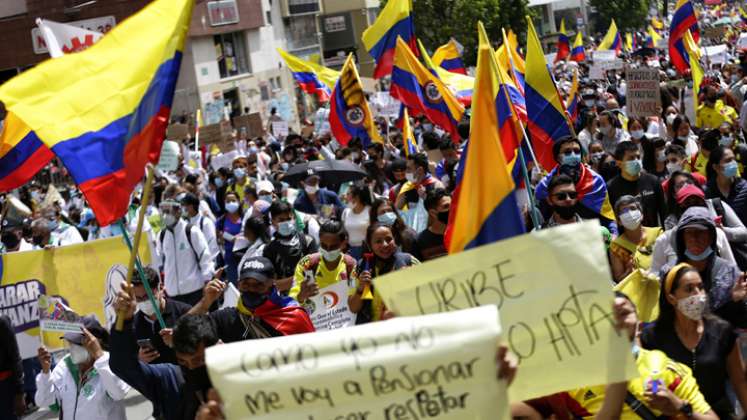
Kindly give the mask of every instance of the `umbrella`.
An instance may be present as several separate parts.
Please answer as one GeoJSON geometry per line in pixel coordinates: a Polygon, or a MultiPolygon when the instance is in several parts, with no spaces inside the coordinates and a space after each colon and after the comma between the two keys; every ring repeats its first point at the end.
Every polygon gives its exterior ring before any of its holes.
{"type": "Polygon", "coordinates": [[[346,182],[362,179],[368,174],[359,166],[348,160],[318,160],[296,165],[290,168],[283,179],[287,183],[297,185],[311,175],[318,175],[320,178],[320,185],[324,186],[331,185],[339,185],[346,182]]]}

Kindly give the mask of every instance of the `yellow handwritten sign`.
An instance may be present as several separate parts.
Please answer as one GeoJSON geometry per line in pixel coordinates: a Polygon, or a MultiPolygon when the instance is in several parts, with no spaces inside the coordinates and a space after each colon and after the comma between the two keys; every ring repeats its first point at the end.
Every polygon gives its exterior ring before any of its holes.
{"type": "Polygon", "coordinates": [[[513,402],[587,385],[605,384],[634,377],[636,372],[628,340],[613,329],[611,277],[598,222],[584,222],[533,233],[436,260],[375,279],[374,286],[395,313],[406,316],[453,311],[488,304],[498,305],[504,331],[504,338],[509,347],[520,359],[518,375],[508,393],[513,402]]]}
{"type": "Polygon", "coordinates": [[[206,350],[206,361],[211,379],[224,401],[227,418],[328,420],[333,419],[370,420],[421,419],[508,419],[508,403],[505,382],[497,379],[496,351],[500,330],[497,308],[492,305],[454,313],[404,318],[335,330],[213,346],[206,350]]]}

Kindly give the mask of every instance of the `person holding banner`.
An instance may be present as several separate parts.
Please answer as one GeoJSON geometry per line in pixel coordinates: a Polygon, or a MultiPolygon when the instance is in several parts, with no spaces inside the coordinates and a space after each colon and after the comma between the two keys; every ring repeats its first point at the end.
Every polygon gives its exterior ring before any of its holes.
{"type": "Polygon", "coordinates": [[[81,319],[83,325],[81,333],[64,333],[63,338],[69,347],[70,353],[52,370],[52,356],[46,348],[40,347],[37,354],[43,371],[36,376],[37,391],[35,397],[36,404],[41,407],[57,405],[61,411],[61,420],[105,419],[112,420],[126,420],[124,400],[131,387],[110,368],[110,354],[106,351],[109,347],[109,334],[93,316],[86,316],[81,319]]]}

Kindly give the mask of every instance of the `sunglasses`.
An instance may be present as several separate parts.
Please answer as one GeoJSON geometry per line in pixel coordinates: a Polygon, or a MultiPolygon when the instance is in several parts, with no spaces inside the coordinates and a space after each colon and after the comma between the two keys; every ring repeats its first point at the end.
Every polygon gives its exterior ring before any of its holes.
{"type": "Polygon", "coordinates": [[[552,195],[558,200],[563,200],[572,199],[570,200],[576,199],[578,195],[577,192],[559,192],[561,193],[556,193],[552,195]]]}
{"type": "Polygon", "coordinates": [[[562,153],[566,156],[570,156],[572,154],[581,154],[581,150],[579,149],[570,149],[565,151],[562,153]]]}

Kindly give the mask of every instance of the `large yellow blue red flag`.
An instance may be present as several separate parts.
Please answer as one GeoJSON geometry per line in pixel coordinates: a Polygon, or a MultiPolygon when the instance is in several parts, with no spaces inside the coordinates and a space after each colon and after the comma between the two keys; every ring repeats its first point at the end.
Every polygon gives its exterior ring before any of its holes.
{"type": "Polygon", "coordinates": [[[509,30],[503,44],[496,50],[496,55],[501,66],[507,66],[511,71],[510,73],[513,78],[516,85],[522,95],[524,95],[526,67],[524,58],[520,54],[518,50],[518,42],[515,33],[511,30],[509,30]]]}
{"type": "Polygon", "coordinates": [[[474,78],[462,74],[450,72],[443,68],[434,64],[422,43],[418,39],[418,46],[426,68],[444,82],[454,94],[459,102],[465,106],[470,106],[474,84],[474,78]]]}
{"type": "Polygon", "coordinates": [[[325,102],[329,100],[331,95],[331,91],[340,76],[340,72],[309,61],[304,60],[290,54],[279,48],[277,50],[288,66],[294,78],[302,90],[312,95],[317,95],[319,100],[325,102]]]}
{"type": "Polygon", "coordinates": [[[695,43],[699,43],[699,29],[694,7],[689,0],[679,0],[676,5],[674,13],[670,24],[669,47],[670,60],[677,70],[681,73],[685,73],[690,67],[690,60],[685,47],[684,40],[685,33],[689,30],[695,43]]]}
{"type": "Polygon", "coordinates": [[[448,43],[443,45],[436,50],[432,58],[434,64],[443,68],[450,72],[466,75],[467,74],[465,66],[462,59],[462,55],[458,46],[455,40],[451,39],[448,43]]]}
{"type": "Polygon", "coordinates": [[[425,114],[428,119],[448,132],[454,142],[458,142],[460,138],[457,126],[464,113],[464,108],[441,80],[422,65],[414,55],[406,42],[399,37],[395,54],[391,80],[390,94],[399,100],[409,108],[420,113],[425,114]]]}
{"type": "Polygon", "coordinates": [[[701,53],[700,48],[693,38],[691,33],[688,29],[683,39],[684,45],[689,57],[689,62],[693,83],[693,93],[694,109],[698,109],[699,104],[698,99],[701,84],[704,77],[704,70],[700,63],[701,53]]]}
{"type": "Polygon", "coordinates": [[[622,40],[614,19],[613,19],[607,32],[605,36],[601,42],[598,46],[597,51],[612,50],[619,54],[622,48],[622,40]]]}
{"type": "Polygon", "coordinates": [[[524,233],[524,223],[515,198],[515,185],[510,175],[499,132],[499,117],[495,99],[500,95],[498,69],[495,53],[487,41],[482,24],[478,22],[480,33],[480,37],[469,142],[463,151],[456,178],[456,187],[452,197],[452,202],[448,226],[445,235],[445,244],[449,253],[454,253],[524,233]]]}
{"type": "MultiPolygon", "coordinates": [[[[0,146],[2,178],[21,179],[38,167],[38,161],[49,156],[42,147],[47,146],[60,159],[81,189],[101,225],[107,225],[122,217],[128,208],[132,191],[143,177],[145,164],[158,161],[170,112],[186,34],[190,23],[194,0],[156,0],[117,26],[97,43],[85,51],[46,61],[0,86],[0,101],[4,102],[8,111],[10,126],[5,128],[0,146]],[[23,175],[13,174],[18,171],[29,171],[23,175]]],[[[1,186],[8,187],[8,183],[0,181],[1,186]]]]}
{"type": "Polygon", "coordinates": [[[496,52],[496,57],[499,68],[499,71],[507,76],[503,79],[510,94],[509,96],[519,118],[519,120],[526,124],[528,120],[526,107],[525,94],[523,82],[523,75],[518,75],[518,71],[513,64],[513,60],[509,55],[512,49],[508,41],[508,37],[504,37],[504,42],[496,52]]]}
{"type": "Polygon", "coordinates": [[[377,128],[374,123],[373,116],[367,102],[352,54],[350,54],[343,66],[340,77],[335,85],[330,103],[329,123],[333,135],[341,145],[346,146],[353,138],[360,138],[365,147],[373,142],[383,143],[377,128]]]}
{"type": "Polygon", "coordinates": [[[647,35],[645,41],[645,47],[650,48],[656,48],[661,38],[661,36],[655,31],[653,27],[649,25],[647,29],[647,35]]]}
{"type": "Polygon", "coordinates": [[[363,44],[376,63],[373,77],[377,79],[388,75],[392,72],[393,59],[398,37],[402,38],[409,46],[411,50],[417,55],[417,50],[412,11],[412,0],[389,0],[374,23],[365,30],[362,35],[363,44]]]}
{"type": "Polygon", "coordinates": [[[566,32],[564,19],[561,19],[561,23],[560,30],[558,35],[557,48],[555,62],[565,60],[569,56],[570,52],[570,45],[568,36],[566,32]]]}
{"type": "Polygon", "coordinates": [[[559,95],[554,81],[549,71],[541,45],[531,19],[527,17],[528,25],[525,92],[528,121],[528,127],[537,160],[542,167],[549,169],[556,165],[552,151],[553,145],[558,140],[571,134],[564,105],[559,95]]]}
{"type": "Polygon", "coordinates": [[[572,49],[571,54],[571,60],[577,62],[582,62],[586,59],[585,55],[585,51],[583,43],[583,34],[579,31],[576,36],[572,49]]]}

